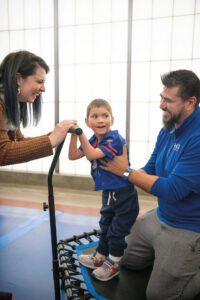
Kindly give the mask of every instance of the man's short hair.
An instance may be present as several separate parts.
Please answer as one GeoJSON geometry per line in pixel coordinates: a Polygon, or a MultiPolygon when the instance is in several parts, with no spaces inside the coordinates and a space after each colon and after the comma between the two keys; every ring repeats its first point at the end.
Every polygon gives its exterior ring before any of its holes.
{"type": "Polygon", "coordinates": [[[188,99],[193,96],[195,96],[197,100],[196,107],[199,106],[200,98],[200,81],[196,74],[193,72],[189,70],[181,69],[182,70],[171,71],[167,73],[161,75],[161,80],[164,86],[169,88],[179,86],[179,93],[177,96],[181,97],[184,101],[188,99]]]}

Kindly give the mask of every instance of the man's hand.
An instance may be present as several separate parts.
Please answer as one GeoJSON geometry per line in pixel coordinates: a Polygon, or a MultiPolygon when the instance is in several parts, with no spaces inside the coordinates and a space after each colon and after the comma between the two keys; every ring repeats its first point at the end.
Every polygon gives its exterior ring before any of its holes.
{"type": "MultiPolygon", "coordinates": [[[[102,159],[100,160],[103,165],[103,166],[100,165],[99,167],[105,170],[113,173],[119,176],[123,175],[125,170],[128,168],[128,164],[127,153],[126,145],[124,145],[123,148],[123,153],[121,156],[117,156],[111,161],[105,161],[102,159]]],[[[151,190],[152,186],[154,183],[158,178],[158,176],[151,175],[147,174],[146,173],[145,171],[140,169],[139,171],[133,170],[131,173],[128,177],[128,181],[133,184],[134,184],[149,193],[151,190]]]]}
{"type": "Polygon", "coordinates": [[[101,168],[105,170],[113,173],[119,176],[122,176],[124,172],[128,167],[129,165],[128,166],[127,149],[125,144],[123,147],[123,152],[121,156],[117,156],[111,161],[112,160],[106,161],[102,159],[99,159],[103,165],[104,166],[100,165],[100,169],[101,168]]]}

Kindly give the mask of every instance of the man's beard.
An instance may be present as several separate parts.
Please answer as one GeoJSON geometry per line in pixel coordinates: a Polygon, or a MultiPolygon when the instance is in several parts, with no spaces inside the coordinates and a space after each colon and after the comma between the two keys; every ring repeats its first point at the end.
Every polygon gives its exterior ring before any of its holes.
{"type": "Polygon", "coordinates": [[[174,121],[172,117],[171,119],[170,119],[167,121],[163,120],[163,127],[164,131],[169,131],[169,130],[173,125],[174,127],[174,121]]]}
{"type": "Polygon", "coordinates": [[[176,123],[178,122],[180,118],[180,114],[177,116],[172,116],[171,113],[170,114],[171,117],[167,120],[166,121],[163,116],[163,124],[164,125],[163,128],[166,132],[167,131],[171,128],[174,127],[175,123],[176,123]]]}

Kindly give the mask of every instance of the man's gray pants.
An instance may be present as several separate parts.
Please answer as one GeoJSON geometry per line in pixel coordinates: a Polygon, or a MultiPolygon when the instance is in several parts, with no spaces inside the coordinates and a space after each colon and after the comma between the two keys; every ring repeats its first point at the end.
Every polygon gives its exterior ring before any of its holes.
{"type": "Polygon", "coordinates": [[[121,261],[121,264],[129,269],[140,270],[153,264],[153,269],[148,284],[146,294],[148,300],[169,300],[173,299],[192,300],[200,291],[200,233],[195,232],[170,226],[160,220],[157,215],[156,208],[137,218],[130,234],[126,239],[128,246],[121,261]]]}

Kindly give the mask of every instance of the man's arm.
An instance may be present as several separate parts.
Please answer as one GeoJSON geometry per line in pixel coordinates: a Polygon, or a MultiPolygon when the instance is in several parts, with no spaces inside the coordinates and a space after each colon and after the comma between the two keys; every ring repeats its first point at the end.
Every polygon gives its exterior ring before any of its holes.
{"type": "MultiPolygon", "coordinates": [[[[121,156],[117,156],[111,161],[107,161],[101,160],[102,165],[104,166],[100,166],[101,168],[105,170],[113,173],[119,176],[123,176],[124,172],[128,167],[128,162],[126,145],[124,145],[123,148],[123,153],[121,156]]],[[[129,176],[128,177],[128,181],[132,183],[141,188],[147,192],[151,192],[151,188],[154,183],[158,178],[158,176],[150,175],[146,174],[145,170],[139,169],[141,170],[132,170],[129,176]]]]}

